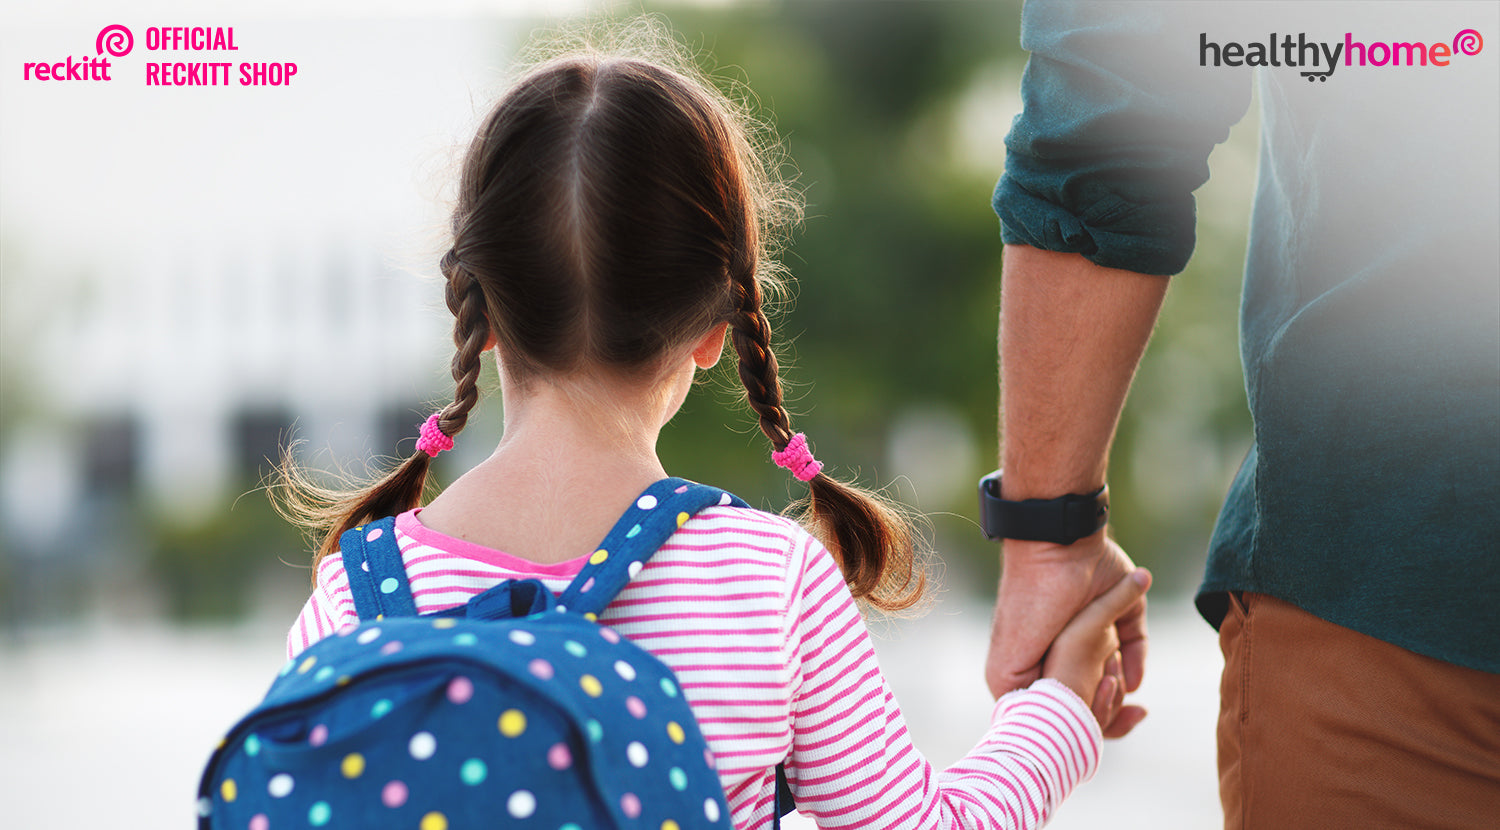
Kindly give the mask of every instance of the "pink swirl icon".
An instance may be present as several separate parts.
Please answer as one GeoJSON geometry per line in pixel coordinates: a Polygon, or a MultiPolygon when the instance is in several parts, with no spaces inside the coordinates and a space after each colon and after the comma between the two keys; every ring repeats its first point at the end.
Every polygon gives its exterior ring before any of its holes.
{"type": "Polygon", "coordinates": [[[1478,54],[1483,49],[1483,40],[1481,34],[1475,29],[1466,29],[1459,32],[1453,40],[1453,48],[1455,52],[1470,56],[1478,54]]]}
{"type": "Polygon", "coordinates": [[[133,35],[127,27],[117,24],[107,26],[100,31],[96,39],[96,54],[103,54],[107,49],[111,56],[120,57],[127,55],[133,49],[133,35]]]}

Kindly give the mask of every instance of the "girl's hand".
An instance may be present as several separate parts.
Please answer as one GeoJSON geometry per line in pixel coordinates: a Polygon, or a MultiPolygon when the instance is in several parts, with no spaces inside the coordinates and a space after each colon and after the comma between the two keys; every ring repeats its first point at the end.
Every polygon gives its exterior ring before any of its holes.
{"type": "Polygon", "coordinates": [[[1151,574],[1145,568],[1136,568],[1078,612],[1055,639],[1043,661],[1042,675],[1061,681],[1088,703],[1107,737],[1116,737],[1130,731],[1146,714],[1138,707],[1122,707],[1126,686],[1121,667],[1120,643],[1115,623],[1140,600],[1150,586],[1151,574]]]}

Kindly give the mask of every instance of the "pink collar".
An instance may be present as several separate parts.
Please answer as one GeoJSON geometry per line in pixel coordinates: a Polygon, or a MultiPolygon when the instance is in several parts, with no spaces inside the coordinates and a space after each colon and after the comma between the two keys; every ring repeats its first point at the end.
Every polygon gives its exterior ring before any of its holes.
{"type": "Polygon", "coordinates": [[[419,518],[421,507],[399,514],[396,519],[397,533],[410,537],[420,544],[464,558],[488,564],[507,571],[530,576],[572,577],[577,574],[586,563],[589,553],[559,563],[543,564],[441,533],[422,525],[419,518]]]}

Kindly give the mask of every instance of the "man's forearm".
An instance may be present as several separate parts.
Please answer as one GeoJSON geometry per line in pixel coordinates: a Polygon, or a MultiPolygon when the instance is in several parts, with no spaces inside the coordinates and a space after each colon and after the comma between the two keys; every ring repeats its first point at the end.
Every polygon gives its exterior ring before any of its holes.
{"type": "Polygon", "coordinates": [[[1004,250],[999,343],[1000,347],[1002,496],[1007,499],[1047,498],[1092,491],[1104,483],[1109,451],[1131,380],[1153,329],[1169,279],[1098,266],[1078,254],[1058,253],[1012,244],[1004,250]]]}

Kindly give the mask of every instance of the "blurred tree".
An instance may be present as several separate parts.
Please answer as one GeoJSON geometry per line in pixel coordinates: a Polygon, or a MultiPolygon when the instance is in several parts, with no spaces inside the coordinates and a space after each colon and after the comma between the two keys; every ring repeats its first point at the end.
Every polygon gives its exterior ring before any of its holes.
{"type": "Polygon", "coordinates": [[[299,567],[305,575],[311,559],[300,556],[306,547],[300,533],[275,513],[263,489],[252,489],[206,523],[183,525],[157,520],[158,535],[148,547],[148,566],[156,584],[162,587],[168,615],[175,620],[189,622],[233,620],[252,610],[253,591],[260,576],[279,563],[299,567]]]}
{"type": "MultiPolygon", "coordinates": [[[[1017,8],[1009,4],[884,2],[871,4],[815,3],[738,7],[724,13],[671,9],[672,24],[718,65],[740,69],[784,140],[808,201],[807,220],[784,257],[796,279],[794,308],[781,326],[796,423],[812,435],[820,454],[842,470],[862,468],[877,480],[890,420],[903,403],[939,400],[958,407],[985,434],[994,422],[994,316],[1000,248],[993,218],[985,206],[994,180],[957,170],[946,157],[952,118],[931,129],[933,113],[946,113],[981,69],[1015,51],[1017,8]]],[[[693,410],[679,418],[662,452],[726,470],[728,458],[705,458],[697,444],[704,429],[727,413],[693,410]]],[[[770,465],[753,439],[746,460],[762,469],[770,465]]],[[[731,423],[751,424],[742,411],[727,414],[731,423]]]]}
{"type": "MultiPolygon", "coordinates": [[[[1003,127],[990,136],[993,165],[975,168],[952,152],[963,123],[963,98],[1000,69],[1014,91],[1026,56],[1019,48],[1019,3],[917,2],[812,2],[734,6],[727,9],[664,7],[676,30],[705,53],[706,68],[746,82],[783,139],[808,201],[807,220],[784,257],[796,281],[794,307],[780,322],[795,423],[811,435],[819,453],[840,473],[860,472],[866,483],[886,483],[893,472],[883,464],[893,419],[909,406],[934,404],[957,412],[983,440],[976,469],[995,458],[996,382],[995,343],[1001,246],[988,198],[1004,162],[1003,127]]],[[[1239,376],[1234,319],[1249,186],[1245,176],[1220,188],[1231,205],[1226,222],[1200,229],[1200,253],[1173,293],[1122,424],[1110,475],[1117,491],[1116,534],[1141,563],[1157,567],[1167,588],[1195,581],[1219,498],[1248,440],[1248,420],[1239,376]]],[[[669,468],[719,482],[776,509],[796,490],[773,468],[746,409],[722,396],[696,398],[663,436],[661,451],[669,468]],[[749,433],[742,443],[722,439],[725,422],[749,433]]],[[[927,511],[953,511],[965,518],[937,517],[938,541],[945,561],[979,577],[969,582],[984,593],[997,571],[995,548],[978,537],[971,488],[952,504],[921,503],[927,511]]],[[[992,105],[1019,107],[1019,96],[992,105]]]]}

